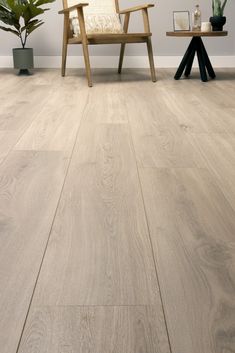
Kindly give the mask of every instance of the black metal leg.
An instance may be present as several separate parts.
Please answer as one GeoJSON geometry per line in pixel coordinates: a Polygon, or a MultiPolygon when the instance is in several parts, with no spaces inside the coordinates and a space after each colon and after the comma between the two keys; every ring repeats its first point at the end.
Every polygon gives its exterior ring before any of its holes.
{"type": "Polygon", "coordinates": [[[202,53],[204,58],[205,64],[209,75],[213,80],[216,76],[215,73],[209,58],[204,45],[202,39],[201,41],[202,53]]]}
{"type": "Polygon", "coordinates": [[[187,77],[190,75],[194,59],[195,55],[195,48],[193,48],[187,63],[184,75],[187,77]]]}
{"type": "Polygon", "coordinates": [[[179,80],[182,75],[190,57],[192,54],[192,50],[193,52],[194,46],[195,38],[193,37],[190,43],[182,60],[176,73],[174,77],[176,79],[174,80],[179,80]]]}
{"type": "Polygon", "coordinates": [[[190,75],[195,55],[197,52],[197,56],[198,60],[201,79],[204,83],[208,81],[207,72],[211,78],[215,78],[216,76],[212,66],[204,45],[202,40],[200,36],[193,37],[189,45],[176,73],[174,79],[179,80],[185,69],[185,76],[187,77],[190,75]]]}
{"type": "Polygon", "coordinates": [[[197,55],[198,59],[199,67],[201,78],[201,79],[203,82],[207,82],[208,80],[206,70],[206,65],[202,50],[201,42],[201,38],[199,37],[197,37],[197,55]]]}

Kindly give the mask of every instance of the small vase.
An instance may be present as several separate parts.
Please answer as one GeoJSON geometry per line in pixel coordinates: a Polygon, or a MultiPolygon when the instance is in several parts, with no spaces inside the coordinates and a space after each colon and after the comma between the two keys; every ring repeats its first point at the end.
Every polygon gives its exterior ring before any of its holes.
{"type": "Polygon", "coordinates": [[[212,26],[212,30],[215,31],[223,31],[223,26],[225,25],[226,21],[226,17],[224,16],[212,16],[214,17],[210,17],[210,21],[212,26]]]}
{"type": "Polygon", "coordinates": [[[14,48],[13,51],[13,56],[14,68],[16,69],[20,69],[19,74],[29,74],[28,68],[29,69],[30,69],[34,68],[33,51],[33,49],[31,48],[14,48]]]}

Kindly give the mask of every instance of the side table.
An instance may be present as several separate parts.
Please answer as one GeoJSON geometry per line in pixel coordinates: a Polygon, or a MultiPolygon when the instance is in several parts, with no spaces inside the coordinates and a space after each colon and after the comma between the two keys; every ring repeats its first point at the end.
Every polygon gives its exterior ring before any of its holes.
{"type": "Polygon", "coordinates": [[[174,31],[170,32],[166,32],[166,36],[179,37],[192,37],[191,41],[186,51],[177,71],[174,77],[177,80],[179,80],[183,73],[187,77],[190,75],[195,55],[197,54],[201,79],[204,82],[208,82],[207,71],[209,76],[213,79],[216,77],[215,73],[206,50],[201,37],[220,37],[229,35],[227,31],[220,31],[222,32],[216,31],[207,32],[195,31],[174,31]]]}

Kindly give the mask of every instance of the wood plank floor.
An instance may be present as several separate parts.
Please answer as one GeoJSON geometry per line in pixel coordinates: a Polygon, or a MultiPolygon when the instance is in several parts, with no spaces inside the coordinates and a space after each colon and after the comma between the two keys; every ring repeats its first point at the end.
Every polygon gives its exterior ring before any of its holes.
{"type": "Polygon", "coordinates": [[[235,70],[219,70],[217,80],[204,84],[198,78],[198,73],[194,72],[191,79],[173,81],[173,70],[158,70],[158,83],[151,83],[147,70],[126,70],[121,77],[113,70],[94,70],[94,88],[88,89],[83,71],[69,69],[66,78],[61,78],[58,70],[39,70],[31,77],[15,77],[11,70],[0,70],[0,336],[0,353],[235,353],[235,70]]]}

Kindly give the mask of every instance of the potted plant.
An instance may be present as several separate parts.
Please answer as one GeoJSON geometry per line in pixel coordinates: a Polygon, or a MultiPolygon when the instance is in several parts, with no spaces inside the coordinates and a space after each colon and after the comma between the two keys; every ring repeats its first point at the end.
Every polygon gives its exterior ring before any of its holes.
{"type": "Polygon", "coordinates": [[[42,8],[41,6],[56,0],[0,0],[0,28],[5,31],[10,32],[19,37],[21,44],[21,48],[13,48],[13,54],[14,68],[20,69],[19,74],[29,74],[28,69],[33,68],[33,48],[26,48],[26,43],[29,35],[36,29],[41,26],[44,22],[36,17],[42,14],[49,9],[42,8]],[[5,25],[1,25],[1,21],[3,24],[5,25]]]}
{"type": "Polygon", "coordinates": [[[226,22],[226,18],[224,15],[224,11],[227,1],[228,0],[221,1],[223,0],[212,0],[212,5],[213,15],[210,19],[213,31],[222,31],[224,26],[226,22]]]}

